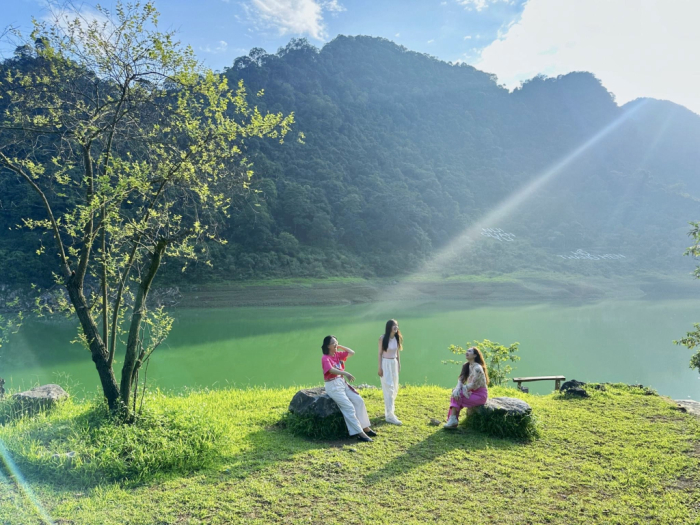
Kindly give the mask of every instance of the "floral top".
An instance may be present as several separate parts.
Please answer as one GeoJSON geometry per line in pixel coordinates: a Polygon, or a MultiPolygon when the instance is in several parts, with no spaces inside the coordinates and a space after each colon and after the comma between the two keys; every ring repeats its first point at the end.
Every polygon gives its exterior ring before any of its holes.
{"type": "Polygon", "coordinates": [[[464,388],[469,391],[473,391],[478,389],[487,387],[486,378],[484,371],[481,365],[477,363],[475,363],[469,366],[469,375],[467,379],[467,383],[464,388]]]}

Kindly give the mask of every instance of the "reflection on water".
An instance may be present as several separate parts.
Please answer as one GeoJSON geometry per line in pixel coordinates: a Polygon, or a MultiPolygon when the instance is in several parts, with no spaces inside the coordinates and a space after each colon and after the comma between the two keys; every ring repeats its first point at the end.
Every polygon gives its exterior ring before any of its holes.
{"type": "MultiPolygon", "coordinates": [[[[388,318],[398,318],[405,338],[401,378],[402,383],[428,383],[452,387],[459,369],[440,362],[451,357],[446,346],[486,338],[506,344],[519,341],[522,360],[516,364],[515,375],[562,375],[584,381],[640,383],[654,387],[661,393],[676,398],[700,398],[698,374],[687,367],[691,352],[671,344],[700,320],[700,300],[672,301],[611,301],[582,306],[543,305],[523,306],[489,306],[478,308],[464,302],[405,303],[324,307],[244,308],[177,310],[175,327],[166,344],[158,350],[149,369],[149,384],[166,388],[265,385],[308,385],[321,383],[320,346],[324,335],[335,334],[341,343],[358,352],[347,364],[359,382],[380,385],[377,373],[377,340],[388,318]]],[[[72,381],[93,392],[99,382],[88,353],[78,345],[70,345],[75,329],[66,323],[32,321],[0,352],[0,373],[12,388],[57,381],[57,373],[67,373],[72,381]]],[[[543,393],[552,389],[550,383],[532,383],[531,392],[543,393]]]]}

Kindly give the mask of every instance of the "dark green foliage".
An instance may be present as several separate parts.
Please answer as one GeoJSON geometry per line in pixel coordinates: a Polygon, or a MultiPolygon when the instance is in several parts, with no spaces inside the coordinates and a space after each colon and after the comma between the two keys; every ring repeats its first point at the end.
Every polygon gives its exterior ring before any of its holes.
{"type": "Polygon", "coordinates": [[[344,418],[340,415],[321,419],[313,416],[300,416],[287,411],[283,416],[279,422],[280,426],[299,436],[319,440],[331,440],[348,438],[348,433],[344,418]]]}
{"type": "MultiPolygon", "coordinates": [[[[197,264],[183,274],[179,263],[168,263],[159,277],[162,281],[291,277],[386,276],[410,272],[502,202],[632,108],[635,114],[598,144],[583,153],[511,213],[488,227],[500,227],[516,236],[510,243],[476,235],[476,243],[437,270],[443,274],[499,274],[526,270],[604,276],[626,275],[635,271],[682,271],[683,224],[696,213],[700,184],[695,167],[700,164],[700,117],[668,101],[637,101],[618,108],[612,95],[589,73],[575,73],[552,79],[536,78],[512,93],[500,87],[492,76],[465,65],[449,64],[378,38],[339,36],[319,50],[302,40],[293,40],[275,54],[256,48],[222,73],[233,87],[241,78],[253,93],[264,88],[266,95],[256,101],[261,111],[292,111],[306,143],[289,140],[282,145],[251,139],[246,145],[255,170],[250,193],[234,196],[230,219],[218,231],[228,244],[206,246],[214,266],[197,264]],[[615,261],[565,259],[558,257],[580,249],[594,254],[623,253],[627,258],[615,261]]],[[[22,259],[48,241],[16,227],[22,212],[39,220],[40,208],[12,176],[0,178],[0,230],[0,282],[33,280],[44,273],[46,257],[22,259]]],[[[32,67],[31,59],[19,53],[0,68],[13,66],[32,67]]]]}
{"type": "Polygon", "coordinates": [[[498,438],[524,440],[528,441],[539,437],[539,432],[536,423],[536,418],[532,415],[521,417],[509,415],[502,411],[491,413],[487,416],[477,410],[466,418],[465,425],[466,427],[498,438]]]}

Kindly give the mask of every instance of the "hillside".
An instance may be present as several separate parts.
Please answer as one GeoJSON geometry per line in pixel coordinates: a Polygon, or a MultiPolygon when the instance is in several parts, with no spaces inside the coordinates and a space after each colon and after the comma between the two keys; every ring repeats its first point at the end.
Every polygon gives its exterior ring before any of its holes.
{"type": "Polygon", "coordinates": [[[530,403],[538,419],[541,437],[529,443],[491,438],[462,427],[452,432],[430,425],[430,417],[443,418],[450,390],[431,386],[405,387],[398,393],[397,410],[405,426],[399,427],[383,424],[382,390],[363,391],[370,417],[379,433],[374,443],[360,444],[353,440],[312,441],[293,435],[279,424],[296,389],[225,390],[149,397],[145,425],[157,425],[161,430],[146,435],[139,427],[100,426],[100,409],[91,403],[66,402],[57,412],[0,427],[0,437],[22,473],[27,483],[19,485],[0,470],[0,523],[28,525],[39,524],[38,511],[57,523],[98,524],[348,523],[581,524],[602,523],[696,523],[699,519],[700,484],[697,440],[700,435],[700,422],[673,409],[675,404],[639,389],[619,385],[591,391],[590,399],[569,399],[558,394],[538,396],[494,388],[491,394],[518,396],[530,403]],[[53,453],[75,452],[74,458],[52,459],[53,453]],[[153,468],[160,457],[169,468],[153,468]],[[179,449],[193,447],[188,458],[179,449]]]}
{"type": "MultiPolygon", "coordinates": [[[[682,258],[689,221],[697,218],[700,200],[700,116],[669,102],[642,99],[619,108],[611,94],[589,73],[574,73],[558,78],[536,78],[511,93],[499,86],[493,77],[464,64],[454,65],[411,51],[381,38],[339,36],[319,50],[301,39],[270,55],[257,47],[224,72],[231,86],[243,79],[250,93],[265,92],[256,102],[262,110],[296,112],[296,130],[305,133],[304,145],[289,139],[284,145],[248,143],[255,170],[253,192],[236,197],[235,208],[223,234],[229,244],[208,246],[215,268],[200,264],[187,275],[191,280],[283,277],[392,276],[414,271],[468,227],[477,225],[476,241],[440,263],[439,274],[499,274],[525,270],[602,276],[627,275],[637,272],[681,273],[693,266],[682,258]],[[508,208],[488,225],[479,222],[502,203],[603,131],[602,138],[571,159],[516,207],[508,208]],[[499,228],[511,234],[509,242],[479,235],[480,227],[499,228]],[[577,249],[594,256],[589,259],[568,258],[577,249]],[[592,258],[608,254],[625,256],[608,259],[592,258]]],[[[22,213],[40,213],[14,178],[3,174],[0,225],[6,233],[0,240],[0,269],[5,281],[31,280],[41,270],[39,261],[27,264],[23,255],[35,252],[40,242],[29,233],[7,229],[17,224],[22,213]]],[[[176,263],[162,275],[169,279],[182,279],[176,263]]]]}

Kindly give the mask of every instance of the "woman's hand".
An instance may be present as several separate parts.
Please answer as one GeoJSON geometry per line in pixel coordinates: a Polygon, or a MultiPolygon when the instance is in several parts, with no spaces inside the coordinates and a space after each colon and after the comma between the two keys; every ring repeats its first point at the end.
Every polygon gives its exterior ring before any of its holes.
{"type": "Polygon", "coordinates": [[[456,400],[460,398],[461,390],[461,385],[459,385],[452,391],[452,395],[451,397],[456,400]]]}
{"type": "Polygon", "coordinates": [[[378,370],[378,375],[379,377],[383,377],[383,370],[384,369],[380,368],[378,370]]]}
{"type": "Polygon", "coordinates": [[[355,381],[355,377],[351,374],[349,372],[345,372],[345,376],[346,378],[349,382],[353,382],[355,381]]]}

